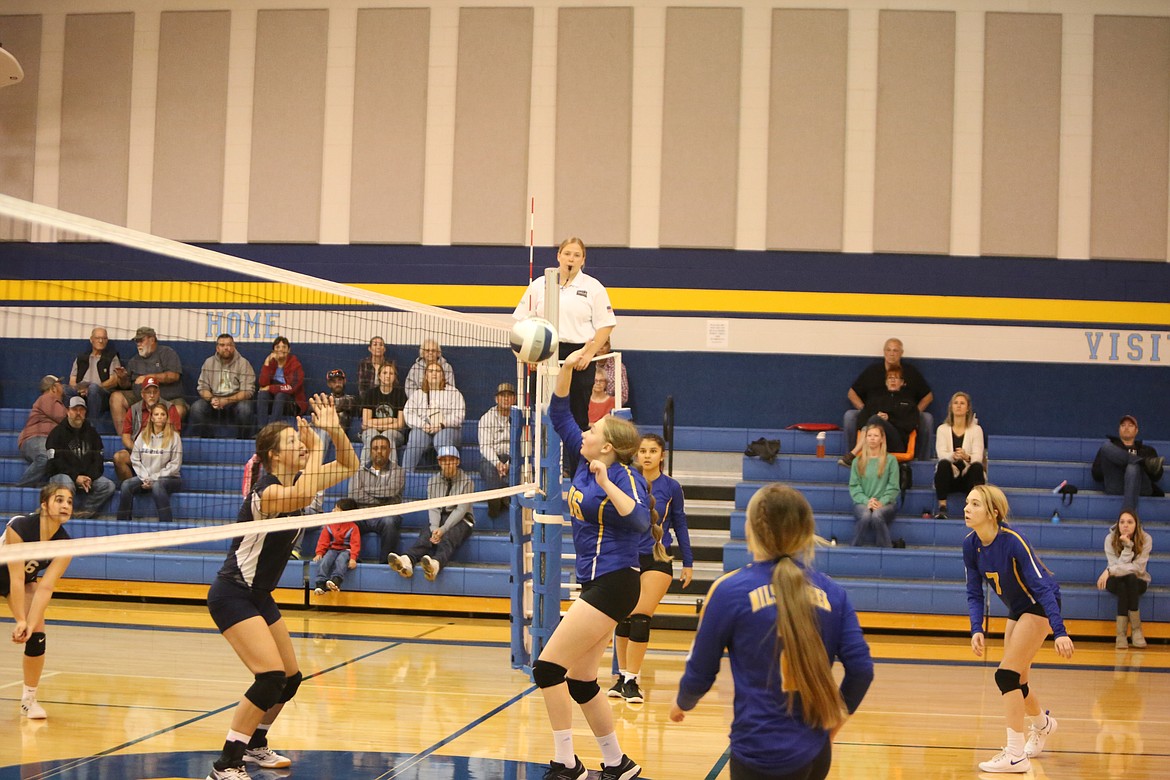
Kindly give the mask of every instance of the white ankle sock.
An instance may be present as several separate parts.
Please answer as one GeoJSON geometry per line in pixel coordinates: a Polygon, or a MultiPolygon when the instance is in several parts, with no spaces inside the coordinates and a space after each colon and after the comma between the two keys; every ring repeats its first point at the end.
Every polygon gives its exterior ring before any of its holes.
{"type": "Polygon", "coordinates": [[[554,750],[554,761],[568,767],[574,767],[576,762],[573,745],[572,728],[560,731],[553,730],[554,750]]]}
{"type": "Polygon", "coordinates": [[[35,699],[36,695],[37,687],[35,686],[29,687],[31,686],[23,685],[22,700],[35,699]]]}
{"type": "Polygon", "coordinates": [[[626,682],[639,680],[639,674],[626,671],[622,671],[623,679],[626,682]]]}
{"type": "Polygon", "coordinates": [[[602,763],[606,766],[615,766],[620,764],[623,756],[615,731],[608,735],[597,737],[597,741],[602,753],[602,763]]]}
{"type": "Polygon", "coordinates": [[[1015,756],[1019,756],[1023,755],[1025,743],[1025,734],[1022,732],[1018,732],[1008,728],[1007,731],[1007,744],[1006,748],[1009,755],[1015,756]]]}

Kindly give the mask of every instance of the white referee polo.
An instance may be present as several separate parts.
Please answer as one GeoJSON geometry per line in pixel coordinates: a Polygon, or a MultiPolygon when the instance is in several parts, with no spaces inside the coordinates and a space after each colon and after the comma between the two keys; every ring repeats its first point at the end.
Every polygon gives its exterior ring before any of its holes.
{"type": "MultiPolygon", "coordinates": [[[[599,281],[582,271],[571,282],[560,287],[560,306],[558,330],[560,340],[567,343],[588,343],[599,328],[616,326],[616,320],[606,289],[599,281]]],[[[531,283],[513,314],[515,320],[522,320],[533,314],[544,318],[544,279],[542,275],[531,283]]]]}

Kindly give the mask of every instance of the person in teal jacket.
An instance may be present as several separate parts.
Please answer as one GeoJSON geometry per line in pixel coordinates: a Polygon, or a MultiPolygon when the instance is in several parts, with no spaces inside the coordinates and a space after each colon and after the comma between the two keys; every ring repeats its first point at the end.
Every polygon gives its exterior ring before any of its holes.
{"type": "Polygon", "coordinates": [[[862,546],[867,532],[872,532],[875,546],[889,548],[893,546],[889,530],[895,514],[895,504],[899,491],[899,469],[895,458],[887,452],[885,432],[880,425],[870,425],[863,430],[863,448],[851,467],[849,486],[856,519],[853,546],[862,546]]]}

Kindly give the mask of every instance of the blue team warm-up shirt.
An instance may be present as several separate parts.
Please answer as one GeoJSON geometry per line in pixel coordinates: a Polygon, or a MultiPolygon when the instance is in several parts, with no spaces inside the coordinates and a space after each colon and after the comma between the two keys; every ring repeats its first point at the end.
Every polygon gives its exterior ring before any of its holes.
{"type": "MultiPolygon", "coordinates": [[[[779,641],[776,635],[776,605],[772,587],[773,562],[754,562],[717,580],[709,592],[680,685],[677,702],[684,711],[692,709],[713,684],[726,648],[735,684],[734,711],[730,737],[732,756],[761,773],[783,774],[798,769],[813,760],[824,747],[829,732],[808,726],[801,718],[800,702],[795,702],[792,717],[787,712],[788,695],[783,690],[778,659],[779,641]]],[[[840,691],[850,714],[858,708],[873,678],[873,663],[855,612],[845,590],[825,574],[805,568],[809,597],[817,608],[821,635],[831,663],[840,660],[846,670],[840,691]]]]}
{"type": "MultiPolygon", "coordinates": [[[[662,474],[649,485],[650,494],[654,496],[654,508],[658,512],[663,530],[662,544],[668,549],[673,542],[672,534],[677,537],[683,567],[693,567],[693,558],[685,512],[683,492],[679,483],[668,475],[662,474]]],[[[639,551],[640,555],[649,555],[653,553],[654,542],[652,534],[646,533],[641,540],[639,551]]]]}
{"type": "Polygon", "coordinates": [[[549,406],[549,419],[562,440],[565,462],[574,472],[568,499],[576,558],[576,575],[579,582],[588,582],[609,573],[626,568],[639,569],[639,545],[641,536],[647,532],[650,524],[646,483],[641,474],[629,466],[616,463],[607,468],[608,478],[618,489],[635,499],[635,509],[623,518],[614,507],[603,489],[599,487],[585,460],[580,457],[581,431],[571,413],[567,397],[553,396],[549,406]]]}
{"type": "MultiPolygon", "coordinates": [[[[235,538],[224,563],[218,573],[218,577],[252,590],[271,592],[277,585],[302,531],[296,529],[287,531],[248,534],[235,538]]],[[[266,517],[261,512],[261,495],[268,486],[281,484],[272,474],[266,474],[255,483],[240,509],[236,522],[248,522],[275,517],[287,517],[303,515],[303,509],[266,517]]]]}
{"type": "Polygon", "coordinates": [[[1022,613],[1034,604],[1040,604],[1047,615],[1055,637],[1068,636],[1059,611],[1059,586],[1051,571],[1041,562],[1022,535],[1007,525],[1000,525],[999,534],[985,547],[976,533],[972,531],[963,541],[963,558],[966,569],[967,594],[972,634],[983,631],[984,605],[982,586],[987,581],[1011,613],[1022,613]]]}

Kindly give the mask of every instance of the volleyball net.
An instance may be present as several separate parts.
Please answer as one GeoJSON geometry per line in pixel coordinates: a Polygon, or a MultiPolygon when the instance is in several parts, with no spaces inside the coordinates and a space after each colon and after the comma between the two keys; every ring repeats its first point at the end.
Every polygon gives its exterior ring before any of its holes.
{"type": "MultiPolygon", "coordinates": [[[[475,491],[457,500],[472,505],[478,531],[508,535],[502,499],[533,489],[530,467],[523,478],[524,435],[518,451],[507,441],[482,442],[480,419],[493,410],[511,425],[511,392],[524,391],[522,370],[508,346],[510,317],[457,312],[385,295],[374,278],[350,284],[297,271],[298,247],[265,247],[267,263],[178,242],[0,195],[0,444],[0,511],[9,517],[36,511],[40,487],[50,480],[67,481],[75,486],[75,516],[66,527],[73,539],[0,550],[0,562],[37,556],[97,557],[136,551],[168,556],[145,573],[122,566],[124,578],[162,580],[199,568],[190,559],[226,550],[232,536],[380,517],[401,525],[401,551],[428,526],[428,511],[457,503],[449,498],[434,499],[440,457],[457,451],[461,470],[475,491]],[[274,519],[244,526],[236,522],[256,431],[264,422],[306,416],[305,399],[316,393],[333,394],[354,449],[375,474],[358,485],[356,476],[322,493],[311,509],[328,514],[342,498],[351,497],[364,507],[337,515],[274,519]],[[167,478],[169,513],[162,510],[151,489],[167,478]],[[151,424],[152,402],[163,406],[151,424]]],[[[384,575],[388,550],[367,550],[360,559],[380,563],[384,575]]],[[[68,576],[83,577],[99,568],[74,561],[68,576]]],[[[317,534],[309,531],[300,552],[311,558],[317,534]]],[[[379,263],[395,264],[395,247],[386,247],[379,263]]],[[[355,272],[338,262],[335,277],[355,272]]],[[[336,454],[322,431],[328,461],[336,454]]],[[[358,271],[377,276],[377,266],[358,271]]]]}

